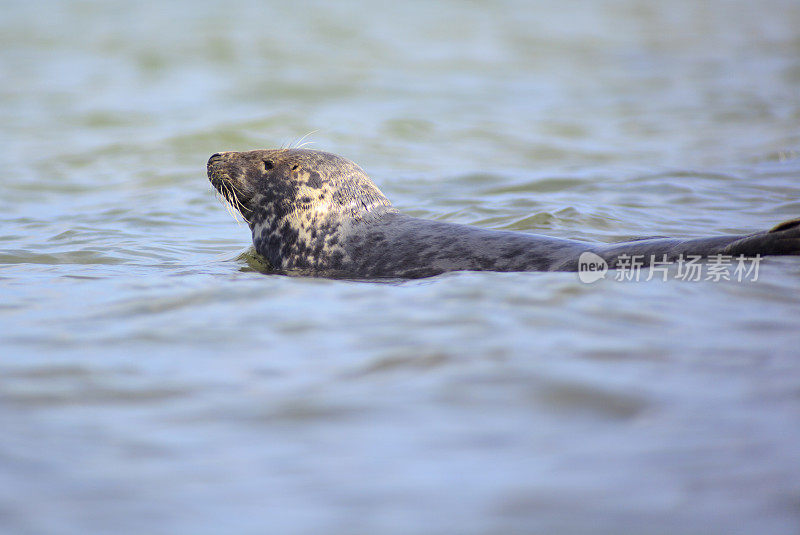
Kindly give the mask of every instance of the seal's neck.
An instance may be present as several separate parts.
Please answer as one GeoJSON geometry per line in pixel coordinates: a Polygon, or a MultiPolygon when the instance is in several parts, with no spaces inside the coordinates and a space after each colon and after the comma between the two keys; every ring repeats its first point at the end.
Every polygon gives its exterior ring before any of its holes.
{"type": "Polygon", "coordinates": [[[323,206],[318,206],[313,209],[294,209],[269,222],[263,221],[252,225],[253,242],[257,252],[266,258],[274,268],[281,270],[314,270],[319,271],[337,269],[345,254],[344,244],[346,236],[352,226],[362,221],[377,219],[388,213],[397,212],[385,197],[359,205],[352,203],[345,206],[337,205],[337,211],[330,210],[323,206]]]}
{"type": "Polygon", "coordinates": [[[377,212],[392,206],[389,200],[375,185],[370,182],[366,182],[353,187],[345,187],[341,186],[330,195],[330,201],[328,208],[330,212],[336,212],[345,217],[353,217],[357,218],[368,214],[377,212]]]}

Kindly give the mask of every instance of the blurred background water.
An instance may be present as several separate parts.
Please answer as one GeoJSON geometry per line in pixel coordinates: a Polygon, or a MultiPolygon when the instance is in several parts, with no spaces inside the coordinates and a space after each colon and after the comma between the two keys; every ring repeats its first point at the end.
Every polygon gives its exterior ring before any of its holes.
{"type": "Polygon", "coordinates": [[[697,236],[763,230],[800,212],[800,6],[795,0],[649,2],[644,0],[404,2],[7,1],[0,14],[0,136],[3,151],[0,209],[0,532],[19,534],[323,533],[800,534],[800,261],[796,258],[765,259],[756,282],[581,282],[571,273],[453,273],[420,281],[369,283],[267,276],[250,268],[249,231],[233,222],[210,190],[203,167],[211,152],[284,146],[302,139],[360,163],[398,208],[416,216],[602,242],[642,235],[697,236]]]}

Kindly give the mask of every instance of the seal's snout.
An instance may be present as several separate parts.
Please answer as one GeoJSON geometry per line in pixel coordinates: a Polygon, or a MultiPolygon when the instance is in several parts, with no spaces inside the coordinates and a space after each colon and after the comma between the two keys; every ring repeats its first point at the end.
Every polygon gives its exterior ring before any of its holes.
{"type": "Polygon", "coordinates": [[[213,165],[222,161],[229,160],[228,155],[235,154],[235,151],[223,151],[215,153],[210,157],[208,161],[207,166],[209,168],[213,165]]]}
{"type": "Polygon", "coordinates": [[[217,152],[219,153],[214,153],[209,159],[207,165],[208,168],[212,167],[214,164],[222,160],[223,156],[227,152],[217,152]]]}
{"type": "Polygon", "coordinates": [[[221,181],[224,181],[225,173],[223,164],[224,164],[226,152],[212,154],[207,163],[207,174],[209,179],[214,187],[219,190],[221,181]]]}

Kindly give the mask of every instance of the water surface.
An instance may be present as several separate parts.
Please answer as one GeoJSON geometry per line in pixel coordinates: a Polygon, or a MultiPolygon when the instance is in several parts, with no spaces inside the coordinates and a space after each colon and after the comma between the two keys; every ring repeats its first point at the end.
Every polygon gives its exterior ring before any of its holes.
{"type": "Polygon", "coordinates": [[[585,4],[542,2],[410,2],[376,6],[347,2],[7,2],[0,17],[0,139],[4,149],[0,201],[0,502],[0,531],[15,533],[392,533],[793,534],[800,527],[799,259],[771,257],[762,263],[757,281],[580,282],[574,273],[452,273],[425,280],[367,283],[264,275],[250,267],[248,230],[227,215],[205,179],[205,163],[211,152],[284,146],[302,139],[358,162],[401,211],[428,218],[595,241],[650,235],[698,236],[758,231],[800,214],[800,9],[795,2],[651,2],[611,0],[585,4]]]}

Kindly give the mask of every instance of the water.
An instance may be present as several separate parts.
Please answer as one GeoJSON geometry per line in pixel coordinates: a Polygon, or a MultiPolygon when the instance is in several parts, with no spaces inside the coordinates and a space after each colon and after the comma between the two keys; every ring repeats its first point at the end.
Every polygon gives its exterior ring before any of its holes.
{"type": "Polygon", "coordinates": [[[415,282],[369,283],[267,276],[251,268],[248,229],[233,222],[211,192],[203,167],[211,152],[281,146],[303,138],[360,163],[399,209],[422,217],[598,241],[645,235],[699,236],[761,230],[800,213],[800,6],[793,2],[609,2],[410,2],[379,6],[345,2],[6,2],[0,17],[0,140],[4,149],[0,212],[0,531],[10,533],[430,533],[787,534],[800,532],[800,356],[798,335],[800,262],[796,257],[764,260],[756,282],[580,282],[574,273],[453,273],[415,282]]]}

